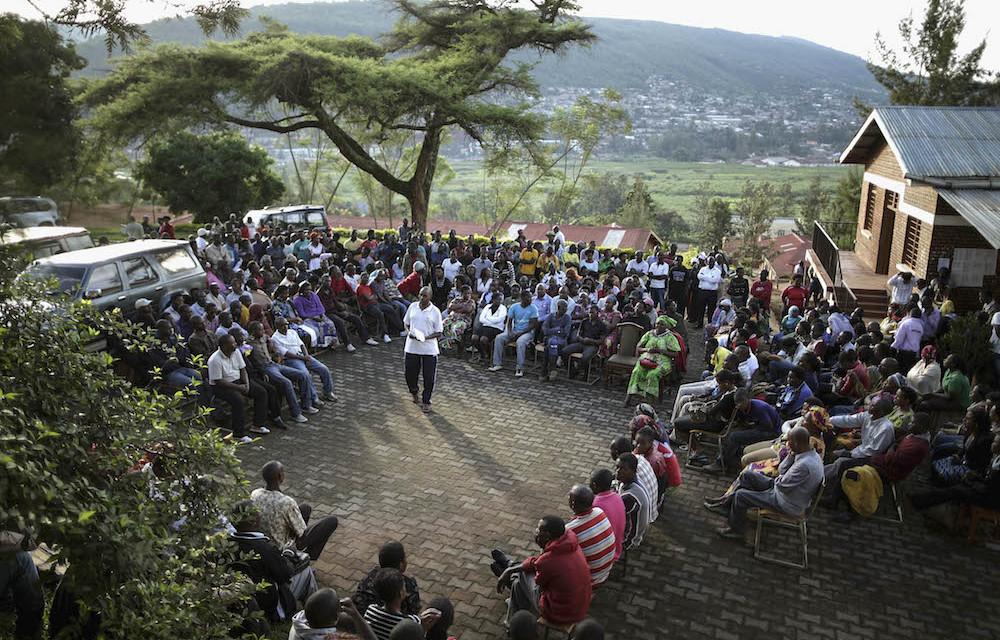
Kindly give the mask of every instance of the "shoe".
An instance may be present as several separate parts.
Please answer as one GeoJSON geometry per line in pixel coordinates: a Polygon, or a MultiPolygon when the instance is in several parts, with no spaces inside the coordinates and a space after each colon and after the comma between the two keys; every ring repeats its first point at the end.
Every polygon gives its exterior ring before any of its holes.
{"type": "Polygon", "coordinates": [[[338,401],[338,398],[332,393],[328,393],[330,394],[324,394],[322,397],[323,400],[329,402],[333,403],[338,401]]]}
{"type": "Polygon", "coordinates": [[[287,430],[289,428],[284,421],[279,417],[277,417],[272,420],[272,426],[279,429],[283,429],[287,430]]]}
{"type": "Polygon", "coordinates": [[[487,370],[490,372],[496,372],[502,370],[502,365],[492,365],[494,366],[490,366],[487,370]]]}
{"type": "Polygon", "coordinates": [[[557,368],[561,368],[564,364],[564,362],[561,356],[557,358],[556,365],[557,368]]]}
{"type": "Polygon", "coordinates": [[[412,402],[415,404],[420,404],[421,400],[418,394],[414,393],[413,395],[412,393],[412,402]]]}
{"type": "Polygon", "coordinates": [[[400,332],[399,337],[404,338],[406,338],[408,335],[407,330],[406,332],[405,330],[400,332]]]}
{"type": "Polygon", "coordinates": [[[703,466],[701,470],[708,473],[720,473],[723,471],[723,467],[719,463],[717,459],[710,464],[703,466]]]}
{"type": "Polygon", "coordinates": [[[739,540],[741,541],[744,540],[744,534],[729,527],[725,527],[717,530],[717,534],[724,539],[739,540]]]}
{"type": "Polygon", "coordinates": [[[304,408],[303,411],[304,413],[313,414],[319,413],[319,409],[315,407],[304,408]]]}
{"type": "Polygon", "coordinates": [[[256,434],[265,435],[270,433],[270,431],[267,427],[261,426],[255,426],[250,428],[250,432],[256,434]]]}
{"type": "Polygon", "coordinates": [[[496,562],[492,562],[490,566],[492,573],[498,578],[503,574],[504,569],[499,566],[496,562]]]}
{"type": "Polygon", "coordinates": [[[386,343],[390,343],[392,342],[390,337],[387,334],[383,336],[383,342],[386,343]]]}
{"type": "Polygon", "coordinates": [[[348,344],[346,347],[346,351],[350,353],[352,353],[356,352],[356,347],[352,344],[348,344]]]}
{"type": "Polygon", "coordinates": [[[692,465],[701,467],[709,465],[709,461],[706,455],[699,455],[690,459],[689,462],[692,465]]]}
{"type": "Polygon", "coordinates": [[[253,440],[248,436],[244,436],[242,437],[237,439],[234,441],[238,444],[249,444],[253,442],[253,440]]]}
{"type": "Polygon", "coordinates": [[[550,381],[554,381],[557,379],[558,373],[556,370],[554,370],[548,373],[548,380],[550,381]]]}
{"type": "Polygon", "coordinates": [[[523,371],[521,370],[516,370],[515,373],[515,377],[518,378],[523,377],[523,371]]]}
{"type": "Polygon", "coordinates": [[[728,514],[728,510],[724,508],[722,504],[713,503],[707,500],[703,504],[704,508],[713,513],[718,515],[727,516],[728,514]]]}
{"type": "Polygon", "coordinates": [[[308,422],[308,418],[307,418],[302,414],[301,413],[298,415],[293,417],[293,420],[298,423],[304,423],[308,422]]]}
{"type": "Polygon", "coordinates": [[[500,573],[496,574],[499,576],[502,572],[513,564],[509,557],[499,549],[493,549],[491,552],[491,556],[494,560],[496,565],[500,568],[500,573]]]}
{"type": "Polygon", "coordinates": [[[431,405],[429,404],[423,404],[422,409],[424,413],[428,413],[431,412],[431,405]]]}
{"type": "Polygon", "coordinates": [[[375,340],[371,338],[369,338],[364,342],[368,345],[373,346],[377,346],[379,343],[375,340]]]}
{"type": "Polygon", "coordinates": [[[475,348],[472,346],[470,346],[466,348],[466,352],[467,352],[471,353],[475,351],[475,348]]]}

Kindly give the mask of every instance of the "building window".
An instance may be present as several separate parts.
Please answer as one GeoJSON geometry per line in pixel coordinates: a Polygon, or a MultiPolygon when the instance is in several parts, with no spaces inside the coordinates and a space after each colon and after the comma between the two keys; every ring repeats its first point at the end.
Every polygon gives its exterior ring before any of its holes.
{"type": "Polygon", "coordinates": [[[895,192],[887,190],[885,194],[885,208],[890,209],[895,211],[898,210],[899,194],[895,192]]]}
{"type": "Polygon", "coordinates": [[[868,188],[868,194],[865,211],[863,228],[870,231],[873,226],[874,215],[877,197],[877,187],[874,185],[869,183],[868,188]]]}
{"type": "Polygon", "coordinates": [[[902,255],[902,260],[903,264],[915,269],[917,265],[922,224],[921,221],[913,217],[908,217],[906,227],[902,255]]]}

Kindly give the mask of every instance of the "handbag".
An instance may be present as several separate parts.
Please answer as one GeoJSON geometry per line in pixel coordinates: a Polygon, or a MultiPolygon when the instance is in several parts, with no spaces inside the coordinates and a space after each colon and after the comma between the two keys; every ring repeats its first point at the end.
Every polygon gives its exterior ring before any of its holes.
{"type": "Polygon", "coordinates": [[[280,552],[288,565],[290,574],[294,576],[307,568],[310,564],[311,560],[308,554],[291,547],[286,547],[280,552]]]}
{"type": "Polygon", "coordinates": [[[649,358],[641,358],[639,361],[640,366],[646,369],[651,370],[655,369],[659,366],[657,362],[649,358]]]}

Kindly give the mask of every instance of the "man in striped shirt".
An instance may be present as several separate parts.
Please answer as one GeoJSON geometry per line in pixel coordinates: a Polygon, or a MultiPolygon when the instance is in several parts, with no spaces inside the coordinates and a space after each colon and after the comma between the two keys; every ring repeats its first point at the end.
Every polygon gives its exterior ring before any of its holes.
{"type": "MultiPolygon", "coordinates": [[[[658,506],[658,485],[655,474],[649,462],[643,456],[638,456],[636,482],[646,494],[647,516],[647,523],[652,524],[657,518],[659,514],[658,506]]],[[[612,460],[617,460],[622,453],[631,453],[634,445],[629,436],[622,435],[615,438],[611,445],[611,454],[612,460]]]]}
{"type": "Polygon", "coordinates": [[[607,579],[614,561],[615,549],[615,535],[609,520],[602,510],[593,506],[594,493],[587,485],[577,484],[572,487],[568,495],[569,505],[575,516],[565,527],[575,533],[591,573],[591,587],[597,587],[607,579]]]}

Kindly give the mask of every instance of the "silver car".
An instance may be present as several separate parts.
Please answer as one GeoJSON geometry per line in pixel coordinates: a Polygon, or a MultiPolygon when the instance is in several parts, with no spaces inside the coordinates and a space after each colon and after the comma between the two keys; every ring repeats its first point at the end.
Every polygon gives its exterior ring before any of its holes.
{"type": "Polygon", "coordinates": [[[18,227],[54,226],[59,224],[59,213],[57,205],[53,200],[43,197],[9,197],[0,197],[0,223],[18,227]]]}

